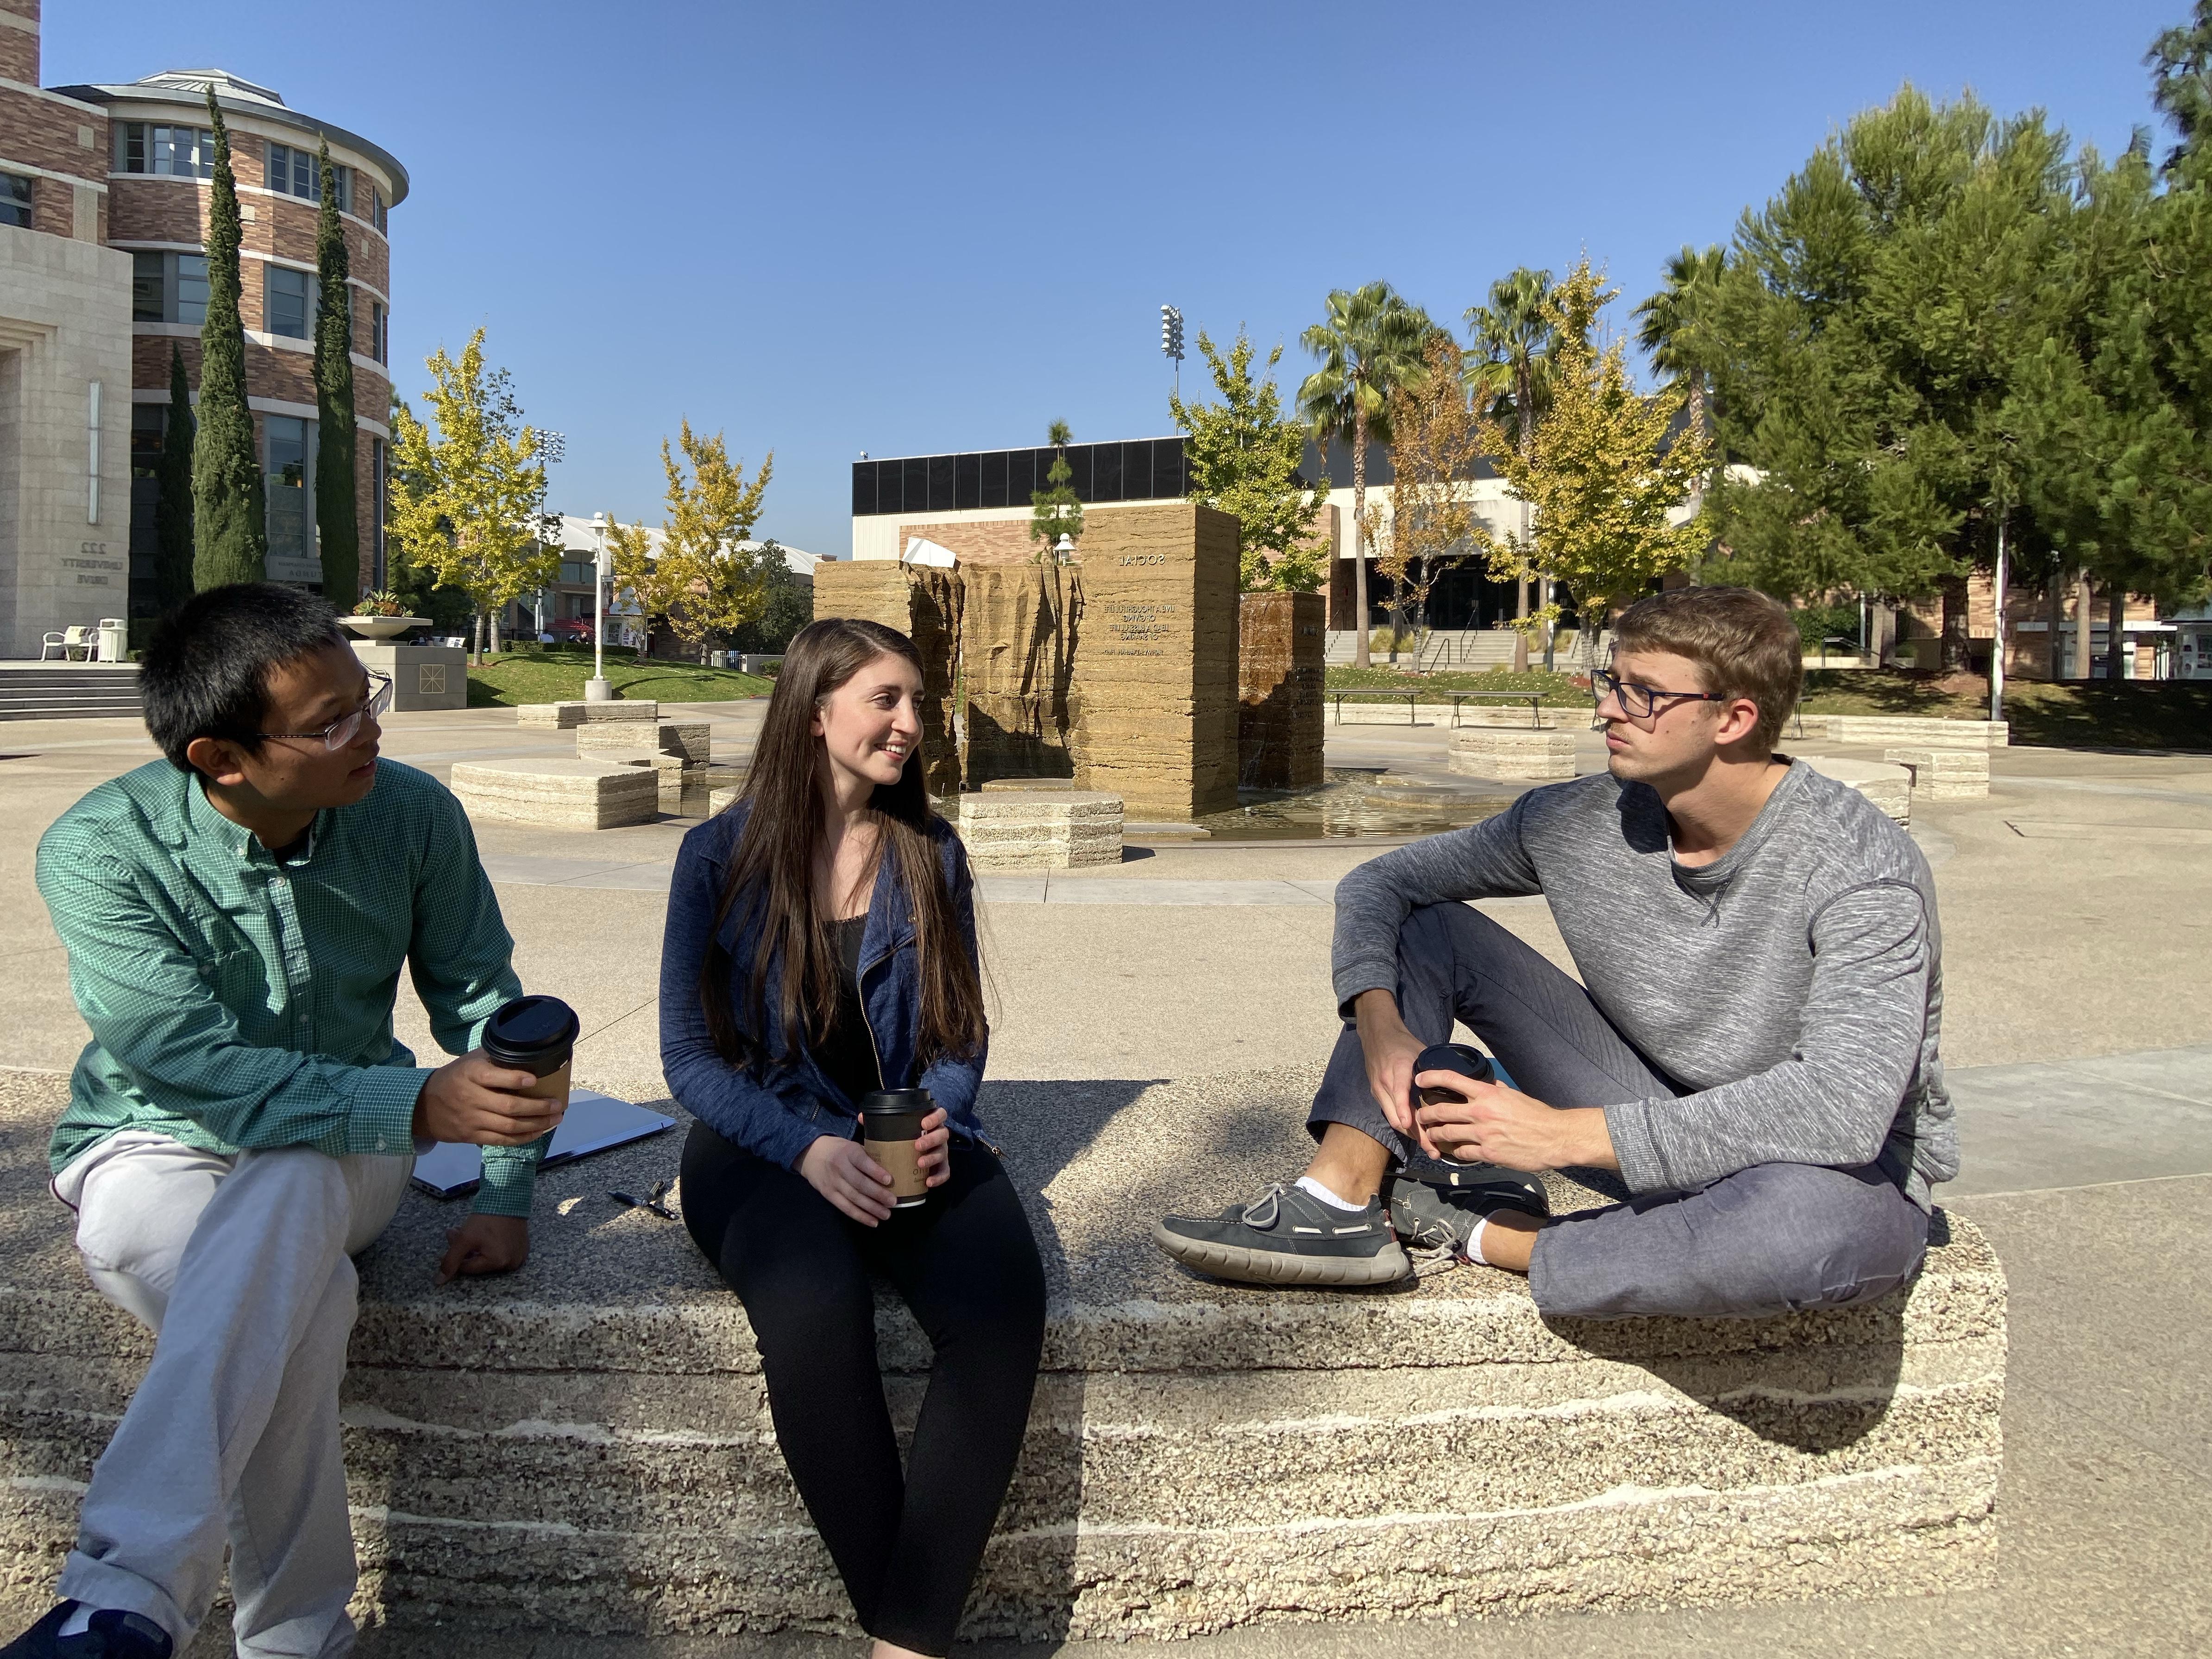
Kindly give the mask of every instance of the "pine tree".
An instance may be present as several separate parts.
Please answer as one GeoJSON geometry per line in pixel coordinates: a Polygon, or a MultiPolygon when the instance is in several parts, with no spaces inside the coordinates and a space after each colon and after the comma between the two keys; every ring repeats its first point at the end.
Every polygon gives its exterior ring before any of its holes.
{"type": "Polygon", "coordinates": [[[236,582],[264,580],[267,571],[266,505],[246,383],[239,255],[240,222],[227,130],[212,88],[208,88],[208,109],[214,136],[213,177],[205,243],[209,294],[203,330],[198,428],[193,456],[194,586],[200,590],[236,582]]]}
{"type": "Polygon", "coordinates": [[[319,155],[320,207],[317,246],[319,296],[313,367],[319,416],[315,508],[325,598],[343,614],[348,613],[360,595],[360,543],[356,484],[356,441],[349,257],[337,210],[335,173],[325,142],[319,155]]]}
{"type": "MultiPolygon", "coordinates": [[[[1327,578],[1320,547],[1313,541],[1314,526],[1330,489],[1327,476],[1305,487],[1297,477],[1305,442],[1303,427],[1284,417],[1273,374],[1255,384],[1250,369],[1255,348],[1242,330],[1225,359],[1202,329],[1196,340],[1223,401],[1218,404],[1187,404],[1171,394],[1170,413],[1177,427],[1188,434],[1188,500],[1231,514],[1240,525],[1240,586],[1245,591],[1312,592],[1327,578]]],[[[1283,353],[1278,344],[1265,365],[1272,372],[1283,353]]]]}
{"type": "Polygon", "coordinates": [[[1085,520],[1080,499],[1072,487],[1073,471],[1066,459],[1065,451],[1073,436],[1066,422],[1054,420],[1048,427],[1048,441],[1054,451],[1054,457],[1047,474],[1047,489],[1032,492],[1031,539],[1042,544],[1042,557],[1050,557],[1063,534],[1073,541],[1080,539],[1085,520]]]}
{"type": "Polygon", "coordinates": [[[195,425],[190,389],[179,346],[173,342],[169,404],[157,477],[155,570],[156,604],[160,614],[168,616],[194,592],[194,563],[192,501],[195,425]]]}

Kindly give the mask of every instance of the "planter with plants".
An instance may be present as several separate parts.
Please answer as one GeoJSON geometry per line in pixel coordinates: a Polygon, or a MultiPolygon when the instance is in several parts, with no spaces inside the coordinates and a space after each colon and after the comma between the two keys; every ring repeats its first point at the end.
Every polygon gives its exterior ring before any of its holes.
{"type": "Polygon", "coordinates": [[[428,626],[431,619],[409,614],[404,602],[395,593],[381,590],[368,594],[356,603],[354,614],[338,618],[341,626],[364,640],[389,640],[414,628],[428,626]]]}

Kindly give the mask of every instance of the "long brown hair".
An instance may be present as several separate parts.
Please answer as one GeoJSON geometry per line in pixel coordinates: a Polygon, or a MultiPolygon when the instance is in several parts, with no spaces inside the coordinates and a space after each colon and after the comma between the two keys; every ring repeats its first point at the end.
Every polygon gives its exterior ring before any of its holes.
{"type": "MultiPolygon", "coordinates": [[[[830,918],[816,902],[815,866],[829,830],[817,772],[818,744],[811,723],[829,696],[878,657],[894,654],[921,670],[920,656],[908,636],[870,620],[824,617],[795,635],[781,664],[740,802],[748,811],[717,909],[715,933],[702,964],[700,993],[704,1016],[718,1051],[734,1064],[789,1063],[802,1030],[817,1043],[827,1036],[836,1013],[840,964],[830,918]],[[732,1018],[729,988],[733,963],[718,936],[730,915],[742,910],[758,921],[759,931],[747,988],[750,1036],[732,1018]],[[780,963],[779,1017],[787,1053],[774,1058],[766,1050],[766,987],[780,963]]],[[[981,1048],[988,1030],[978,969],[963,939],[932,828],[934,815],[923,781],[920,746],[908,757],[897,783],[876,787],[868,806],[877,840],[869,881],[888,850],[911,910],[921,979],[918,1064],[972,1054],[981,1048]]]]}

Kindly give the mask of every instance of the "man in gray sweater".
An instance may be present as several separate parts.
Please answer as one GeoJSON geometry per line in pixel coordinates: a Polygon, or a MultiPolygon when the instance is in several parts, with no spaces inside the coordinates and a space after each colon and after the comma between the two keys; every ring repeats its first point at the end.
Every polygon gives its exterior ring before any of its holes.
{"type": "Polygon", "coordinates": [[[1613,669],[1593,676],[1609,771],[1530,791],[1498,817],[1382,854],[1339,884],[1333,957],[1334,990],[1346,1023],[1308,1120],[1318,1151],[1305,1176],[1211,1217],[1167,1217],[1154,1238],[1177,1260],[1218,1277],[1268,1284],[1376,1285],[1412,1271],[1402,1242],[1449,1244],[1469,1259],[1528,1274],[1539,1308],[1558,1316],[1759,1315],[1869,1300],[1909,1279],[1925,1255],[1931,1186],[1957,1174],[1955,1133],[1939,1063],[1940,936],[1929,869],[1910,838],[1860,794],[1773,750],[1802,684],[1801,643],[1785,611],[1747,589],[1691,588],[1644,599],[1620,618],[1613,669]],[[1542,893],[1579,971],[1580,984],[1464,901],[1542,893]],[[1517,1172],[1577,1168],[1618,1171],[1629,1201],[1548,1218],[1540,1183],[1517,1172]],[[1476,1034],[1496,1064],[1448,1045],[1455,1018],[1476,1034]]]}

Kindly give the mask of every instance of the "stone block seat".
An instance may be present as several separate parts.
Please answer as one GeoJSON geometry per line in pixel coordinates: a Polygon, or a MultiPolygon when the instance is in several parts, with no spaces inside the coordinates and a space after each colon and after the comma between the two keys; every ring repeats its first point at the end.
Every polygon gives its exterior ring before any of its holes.
{"type": "Polygon", "coordinates": [[[1855,759],[1838,759],[1823,757],[1804,757],[1807,764],[1810,769],[1860,792],[1898,823],[1909,827],[1915,775],[1905,766],[1855,759]]]}
{"type": "Polygon", "coordinates": [[[1893,747],[1885,750],[1883,758],[1886,763],[1902,766],[1911,774],[1914,795],[1929,799],[1985,799],[1989,793],[1990,762],[1988,750],[1919,747],[1893,747]]]}
{"type": "MultiPolygon", "coordinates": [[[[969,1607],[967,1635],[1030,1639],[1182,1636],[1267,1621],[1627,1610],[1954,1589],[1992,1581],[2005,1349],[2005,1285],[1998,1262],[1967,1223],[1940,1215],[1926,1268],[1905,1290],[1859,1309],[1757,1320],[1547,1323],[1517,1278],[1467,1266],[1389,1291],[1345,1293],[1226,1287],[1166,1261],[1144,1236],[1161,1210],[1218,1206],[1302,1168],[1316,1066],[1162,1083],[987,1082],[981,1108],[1028,1206],[1047,1267],[1051,1313],[1026,1450],[969,1607]]],[[[432,1286],[428,1271],[462,1206],[410,1194],[391,1231],[367,1253],[343,1418],[362,1575],[356,1616],[466,1650],[470,1632],[720,1638],[784,1629],[852,1632],[843,1591],[779,1458],[746,1318],[677,1224],[606,1200],[677,1172],[682,1131],[544,1173],[528,1267],[515,1275],[432,1286]]],[[[37,1153],[66,1081],[0,1073],[11,1152],[0,1174],[10,1224],[0,1234],[0,1520],[12,1601],[38,1606],[71,1539],[82,1486],[149,1352],[145,1334],[88,1289],[37,1153]]],[[[878,1336],[896,1424],[911,1429],[928,1350],[902,1305],[883,1294],[878,1336]]],[[[1599,1202],[1593,1190],[1555,1180],[1555,1206],[1599,1202]]]]}
{"type": "Polygon", "coordinates": [[[1824,735],[1836,741],[1858,744],[1890,744],[1942,748],[1988,750],[2009,746],[2009,722],[1911,716],[1807,715],[1803,719],[1809,735],[1816,723],[1826,725],[1824,735]]]}
{"type": "Polygon", "coordinates": [[[571,730],[588,724],[635,721],[659,721],[658,702],[611,700],[605,702],[565,701],[545,704],[517,706],[518,726],[524,728],[571,730]]]}
{"type": "Polygon", "coordinates": [[[1571,734],[1564,731],[1532,729],[1525,726],[1517,729],[1501,727],[1472,727],[1452,731],[1448,743],[1449,767],[1453,773],[1481,777],[1547,780],[1570,779],[1576,775],[1575,744],[1571,734]]]}
{"type": "MultiPolygon", "coordinates": [[[[451,789],[471,817],[523,822],[552,827],[599,830],[648,822],[659,814],[660,786],[656,770],[649,764],[621,764],[602,758],[568,758],[555,757],[456,763],[452,769],[451,789]]],[[[653,751],[638,751],[649,759],[653,751]]]]}
{"type": "Polygon", "coordinates": [[[653,721],[649,729],[641,729],[641,722],[624,720],[590,720],[574,728],[579,756],[590,759],[597,750],[647,748],[677,759],[683,769],[699,769],[711,764],[711,725],[705,721],[653,721]]]}
{"type": "Polygon", "coordinates": [[[957,826],[972,866],[978,870],[1056,869],[1120,862],[1124,820],[1122,797],[1109,793],[1068,789],[1022,789],[961,794],[957,808],[957,826]]]}

